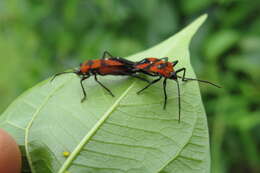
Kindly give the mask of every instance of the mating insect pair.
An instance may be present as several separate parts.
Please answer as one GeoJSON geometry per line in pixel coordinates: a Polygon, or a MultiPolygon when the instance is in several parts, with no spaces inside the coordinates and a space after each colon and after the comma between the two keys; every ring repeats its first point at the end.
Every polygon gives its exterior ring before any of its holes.
{"type": "Polygon", "coordinates": [[[161,58],[146,58],[140,61],[136,62],[131,61],[124,59],[120,57],[113,57],[109,52],[105,51],[103,54],[102,59],[92,60],[88,60],[80,64],[80,68],[69,72],[62,72],[55,75],[52,80],[57,76],[66,73],[74,73],[81,78],[80,82],[81,86],[84,96],[81,101],[83,102],[86,98],[86,92],[83,86],[83,81],[93,75],[96,82],[100,85],[114,97],[113,93],[105,86],[98,80],[97,75],[125,75],[134,77],[149,83],[144,88],[136,93],[139,94],[152,85],[164,78],[163,82],[164,100],[164,109],[166,108],[167,100],[167,95],[166,90],[167,80],[170,79],[176,81],[178,93],[179,121],[180,122],[181,107],[180,94],[180,89],[179,85],[178,78],[180,78],[184,81],[196,80],[197,81],[210,84],[219,88],[219,86],[210,82],[198,79],[188,78],[185,77],[186,68],[182,68],[175,71],[174,67],[179,61],[169,62],[167,57],[161,58]],[[139,73],[140,73],[155,77],[159,77],[151,82],[146,79],[137,75],[139,73]],[[183,72],[183,76],[178,76],[179,72],[183,72]]]}

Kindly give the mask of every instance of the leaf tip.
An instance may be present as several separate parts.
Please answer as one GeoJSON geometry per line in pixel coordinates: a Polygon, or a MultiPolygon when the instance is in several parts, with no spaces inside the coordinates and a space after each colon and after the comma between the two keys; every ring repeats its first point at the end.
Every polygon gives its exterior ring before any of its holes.
{"type": "Polygon", "coordinates": [[[191,31],[190,34],[190,38],[192,38],[192,37],[197,31],[200,27],[205,21],[206,20],[208,15],[207,14],[203,14],[185,28],[183,31],[191,31]]]}
{"type": "Polygon", "coordinates": [[[204,13],[206,14],[204,14],[199,17],[198,18],[195,22],[198,21],[199,24],[200,22],[199,26],[204,23],[208,16],[208,14],[204,13]]]}

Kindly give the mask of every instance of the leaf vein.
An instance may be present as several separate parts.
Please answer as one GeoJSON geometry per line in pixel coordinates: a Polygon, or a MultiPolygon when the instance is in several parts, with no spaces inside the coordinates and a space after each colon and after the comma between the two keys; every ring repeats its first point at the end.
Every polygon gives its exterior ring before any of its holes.
{"type": "Polygon", "coordinates": [[[65,85],[69,80],[66,80],[63,84],[56,88],[46,96],[46,97],[43,101],[41,105],[37,108],[32,116],[32,118],[30,122],[28,124],[25,129],[25,135],[24,139],[25,143],[25,148],[26,156],[28,160],[29,165],[31,169],[31,172],[34,173],[35,171],[32,163],[32,159],[29,152],[29,142],[28,144],[29,137],[29,133],[30,129],[32,126],[33,122],[42,108],[46,105],[48,101],[51,97],[53,94],[54,93],[65,85]]]}
{"type": "Polygon", "coordinates": [[[137,162],[141,162],[141,160],[139,160],[132,158],[120,156],[121,155],[110,154],[102,152],[92,150],[88,149],[83,149],[83,151],[90,152],[98,154],[103,155],[114,157],[123,159],[136,161],[137,162]]]}
{"type": "Polygon", "coordinates": [[[66,171],[73,161],[77,156],[81,150],[89,141],[97,131],[102,124],[106,121],[109,116],[116,108],[119,104],[121,100],[125,97],[132,87],[134,86],[135,82],[133,82],[122,94],[108,110],[94,126],[86,135],[76,147],[74,150],[62,166],[58,172],[58,173],[62,173],[66,171]]]}

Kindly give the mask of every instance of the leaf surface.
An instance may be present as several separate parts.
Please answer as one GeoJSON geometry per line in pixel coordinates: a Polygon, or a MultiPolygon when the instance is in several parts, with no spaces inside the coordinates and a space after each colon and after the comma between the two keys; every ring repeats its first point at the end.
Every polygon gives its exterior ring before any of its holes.
{"type": "MultiPolygon", "coordinates": [[[[206,117],[201,99],[198,82],[181,83],[181,124],[178,123],[178,107],[176,82],[168,80],[167,88],[168,98],[167,110],[163,110],[163,97],[162,82],[152,86],[140,95],[136,95],[137,91],[144,87],[147,83],[128,77],[99,77],[102,82],[113,91],[116,97],[112,97],[96,83],[92,78],[85,81],[85,85],[87,93],[87,99],[84,103],[80,103],[82,95],[78,77],[72,74],[57,77],[51,84],[48,79],[27,91],[10,105],[0,118],[0,127],[5,129],[15,137],[22,149],[23,155],[27,157],[32,173],[84,173],[88,172],[103,173],[186,173],[197,173],[209,172],[210,167],[209,148],[209,141],[206,117]],[[65,157],[62,152],[70,152],[69,156],[65,157]]],[[[187,67],[187,77],[196,77],[190,64],[189,51],[189,46],[191,39],[199,27],[206,18],[205,14],[194,22],[180,32],[161,43],[149,49],[128,57],[132,60],[140,60],[146,57],[169,57],[171,61],[180,60],[176,68],[187,67]]]]}

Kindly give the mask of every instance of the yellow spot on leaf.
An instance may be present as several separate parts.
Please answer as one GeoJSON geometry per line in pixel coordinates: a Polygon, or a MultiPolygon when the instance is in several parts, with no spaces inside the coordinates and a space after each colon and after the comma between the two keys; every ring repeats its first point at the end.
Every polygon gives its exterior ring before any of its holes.
{"type": "Polygon", "coordinates": [[[63,151],[63,156],[66,157],[68,157],[70,154],[70,152],[66,151],[64,153],[63,151]]]}

